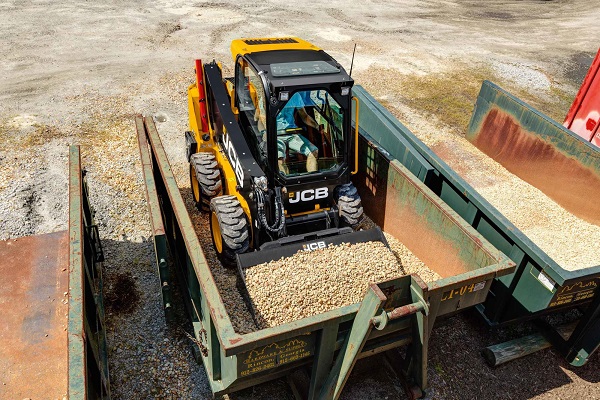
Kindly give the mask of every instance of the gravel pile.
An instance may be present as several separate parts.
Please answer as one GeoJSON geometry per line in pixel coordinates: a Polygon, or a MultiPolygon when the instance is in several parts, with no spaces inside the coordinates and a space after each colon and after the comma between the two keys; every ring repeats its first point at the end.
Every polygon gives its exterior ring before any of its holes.
{"type": "Polygon", "coordinates": [[[274,326],[322,313],[344,306],[362,301],[366,289],[370,283],[380,282],[405,275],[393,253],[381,242],[367,242],[354,244],[342,244],[310,252],[300,251],[293,256],[255,266],[245,270],[246,285],[257,320],[261,328],[274,326]]]}
{"type": "MultiPolygon", "coordinates": [[[[173,169],[185,203],[216,285],[235,331],[244,334],[332,310],[343,306],[360,302],[369,283],[383,281],[415,272],[427,283],[441,278],[437,273],[431,270],[400,242],[390,234],[384,232],[389,248],[380,242],[373,242],[335,246],[309,253],[300,252],[291,257],[255,266],[246,270],[246,286],[252,302],[252,311],[238,287],[239,280],[237,270],[224,268],[218,259],[212,243],[208,213],[199,213],[193,202],[189,185],[189,178],[183,165],[175,165],[173,169]]],[[[361,226],[366,229],[377,226],[367,217],[361,226]]]]}
{"type": "Polygon", "coordinates": [[[590,244],[600,242],[600,227],[583,220],[573,215],[537,189],[513,175],[507,181],[493,187],[487,187],[480,191],[483,196],[547,254],[563,268],[573,271],[600,265],[600,253],[596,246],[590,244]],[[513,197],[505,195],[513,191],[520,194],[513,197]]]}
{"type": "Polygon", "coordinates": [[[353,244],[342,244],[311,252],[301,251],[290,257],[262,264],[246,269],[245,274],[246,285],[260,329],[270,327],[326,312],[341,307],[362,301],[365,291],[369,284],[384,281],[412,273],[417,273],[426,282],[441,279],[439,275],[431,270],[394,237],[385,233],[390,249],[381,242],[369,242],[353,244]]]}

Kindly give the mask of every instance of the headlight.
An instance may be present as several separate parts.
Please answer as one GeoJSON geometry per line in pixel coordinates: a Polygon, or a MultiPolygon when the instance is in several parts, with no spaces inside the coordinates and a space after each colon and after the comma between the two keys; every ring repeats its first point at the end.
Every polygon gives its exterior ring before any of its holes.
{"type": "Polygon", "coordinates": [[[285,91],[283,91],[279,93],[279,101],[288,101],[289,99],[289,92],[285,91]]]}

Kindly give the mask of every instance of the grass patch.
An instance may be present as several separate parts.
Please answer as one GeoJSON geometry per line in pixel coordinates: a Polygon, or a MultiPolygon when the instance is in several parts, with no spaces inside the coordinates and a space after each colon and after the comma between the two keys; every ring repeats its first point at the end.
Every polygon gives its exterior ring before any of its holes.
{"type": "Polygon", "coordinates": [[[439,376],[441,376],[445,375],[445,371],[443,369],[441,364],[440,363],[436,363],[434,366],[434,368],[436,372],[439,376]]]}
{"type": "Polygon", "coordinates": [[[472,109],[483,80],[490,77],[491,70],[462,68],[440,74],[420,76],[406,76],[402,97],[408,106],[419,111],[420,113],[435,117],[440,123],[448,127],[456,133],[463,135],[470,120],[472,109]]]}
{"type": "MultiPolygon", "coordinates": [[[[395,69],[376,67],[369,69],[369,76],[378,76],[377,80],[369,79],[370,84],[363,85],[373,94],[384,99],[378,99],[387,108],[393,110],[395,115],[402,120],[403,114],[393,105],[398,102],[407,106],[420,116],[440,127],[446,128],[459,135],[465,134],[482,82],[488,79],[561,124],[576,94],[568,91],[551,80],[550,90],[538,92],[518,84],[501,76],[490,67],[459,64],[450,70],[438,73],[422,75],[414,74],[402,74],[395,69]]],[[[358,77],[357,82],[362,83],[358,77]]]]}

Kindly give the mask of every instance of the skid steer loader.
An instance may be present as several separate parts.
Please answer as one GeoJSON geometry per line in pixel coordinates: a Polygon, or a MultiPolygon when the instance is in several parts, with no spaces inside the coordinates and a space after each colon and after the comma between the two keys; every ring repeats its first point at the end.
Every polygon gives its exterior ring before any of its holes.
{"type": "Polygon", "coordinates": [[[333,244],[385,239],[379,229],[356,232],[364,215],[361,200],[349,176],[357,171],[358,160],[358,122],[355,130],[351,128],[352,79],[332,57],[317,47],[300,38],[277,38],[239,39],[232,42],[231,51],[235,66],[234,78],[223,78],[220,66],[214,62],[204,64],[196,59],[196,83],[188,88],[188,99],[190,131],[185,133],[193,198],[198,208],[210,212],[210,228],[214,246],[221,262],[228,267],[254,265],[294,254],[300,250],[315,250],[333,244]]]}

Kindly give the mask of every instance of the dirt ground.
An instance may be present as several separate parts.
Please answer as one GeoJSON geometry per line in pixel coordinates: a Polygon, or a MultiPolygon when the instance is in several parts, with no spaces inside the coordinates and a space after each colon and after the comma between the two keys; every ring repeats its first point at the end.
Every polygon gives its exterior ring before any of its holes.
{"type": "MultiPolygon", "coordinates": [[[[133,118],[136,113],[161,117],[158,128],[175,170],[185,169],[183,132],[187,129],[186,89],[193,81],[193,59],[222,61],[226,72],[231,73],[230,41],[236,37],[300,36],[329,52],[349,70],[354,43],[357,47],[352,76],[421,138],[440,132],[463,134],[481,81],[489,78],[561,122],[600,43],[598,16],[600,1],[573,0],[539,1],[441,1],[427,0],[346,2],[334,0],[319,4],[305,0],[291,2],[199,1],[34,1],[0,1],[0,239],[58,231],[67,228],[67,144],[81,144],[100,231],[106,250],[105,274],[107,297],[112,300],[107,316],[111,381],[113,398],[211,398],[203,368],[194,364],[183,328],[166,327],[161,317],[159,286],[156,279],[133,118]],[[134,287],[135,300],[123,305],[117,300],[124,284],[134,287]]],[[[527,325],[490,333],[472,312],[439,324],[431,338],[429,368],[432,399],[600,399],[600,354],[596,354],[584,368],[572,368],[550,349],[494,369],[487,367],[478,353],[482,347],[528,331],[527,325]]],[[[384,374],[358,368],[341,397],[355,399],[402,398],[397,384],[384,374]]],[[[290,391],[281,380],[232,395],[231,399],[290,398],[290,391]]]]}

